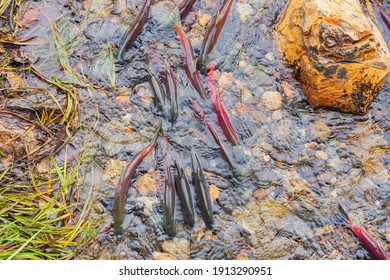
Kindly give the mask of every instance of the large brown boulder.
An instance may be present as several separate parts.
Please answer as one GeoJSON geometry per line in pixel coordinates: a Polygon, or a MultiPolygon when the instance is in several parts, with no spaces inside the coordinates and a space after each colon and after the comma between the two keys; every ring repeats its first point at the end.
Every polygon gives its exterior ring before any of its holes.
{"type": "Polygon", "coordinates": [[[305,94],[310,105],[314,107],[327,107],[337,109],[341,111],[360,114],[365,113],[372,100],[388,78],[390,71],[390,55],[388,47],[378,27],[374,17],[366,6],[358,0],[290,0],[283,17],[277,28],[280,47],[288,63],[296,67],[302,90],[305,94]]]}

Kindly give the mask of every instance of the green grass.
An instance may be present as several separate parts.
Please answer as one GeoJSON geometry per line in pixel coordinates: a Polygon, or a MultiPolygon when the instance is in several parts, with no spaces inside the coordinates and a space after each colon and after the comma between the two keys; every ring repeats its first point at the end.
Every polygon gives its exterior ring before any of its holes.
{"type": "MultiPolygon", "coordinates": [[[[17,157],[11,165],[4,170],[0,170],[0,260],[14,259],[67,259],[94,239],[99,229],[89,215],[94,197],[94,185],[87,187],[83,186],[84,167],[92,160],[85,151],[79,150],[78,155],[68,158],[68,143],[78,130],[82,129],[78,94],[80,89],[92,87],[84,76],[76,71],[70,59],[80,42],[83,29],[87,26],[86,18],[79,30],[72,30],[68,20],[50,20],[51,27],[50,48],[34,50],[44,51],[46,56],[42,56],[41,62],[46,66],[54,61],[57,71],[54,76],[48,77],[41,73],[40,66],[29,62],[25,64],[15,63],[17,52],[9,51],[13,41],[12,34],[6,34],[8,46],[0,55],[0,95],[7,90],[7,73],[14,72],[24,79],[32,75],[39,78],[49,87],[55,87],[58,93],[66,97],[66,103],[58,102],[48,89],[27,87],[19,89],[20,91],[39,90],[45,93],[56,102],[59,109],[27,111],[16,111],[5,113],[30,124],[27,129],[34,129],[46,137],[34,150],[28,150],[27,144],[25,154],[17,157]]],[[[7,19],[11,0],[0,0],[0,19],[7,19]]],[[[21,1],[15,0],[13,7],[13,21],[21,14],[21,1]]],[[[7,149],[0,147],[0,160],[8,157],[7,149]]],[[[19,49],[16,41],[12,48],[19,49]]],[[[14,141],[19,141],[21,137],[16,137],[14,141]]],[[[110,52],[110,59],[113,60],[113,56],[110,52]]]]}
{"type": "Polygon", "coordinates": [[[72,255],[76,249],[90,240],[96,233],[96,229],[90,226],[90,219],[88,215],[91,205],[91,200],[93,192],[93,185],[89,190],[85,198],[78,192],[77,179],[80,166],[87,157],[83,155],[74,167],[70,167],[65,164],[61,166],[53,159],[53,169],[44,177],[35,177],[36,186],[34,187],[27,183],[12,183],[8,180],[4,180],[10,169],[5,170],[0,176],[0,182],[7,182],[0,185],[0,259],[65,259],[72,255]]]}
{"type": "Polygon", "coordinates": [[[5,11],[8,7],[11,2],[11,0],[0,0],[0,16],[2,16],[5,11]]]}

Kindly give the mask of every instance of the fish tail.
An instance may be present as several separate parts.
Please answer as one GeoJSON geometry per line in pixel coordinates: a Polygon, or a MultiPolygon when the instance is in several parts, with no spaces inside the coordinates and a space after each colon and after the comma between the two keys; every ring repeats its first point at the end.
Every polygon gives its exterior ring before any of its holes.
{"type": "Polygon", "coordinates": [[[333,221],[336,226],[344,226],[348,225],[351,220],[350,220],[349,216],[344,208],[339,202],[338,204],[338,211],[332,218],[333,221]]]}

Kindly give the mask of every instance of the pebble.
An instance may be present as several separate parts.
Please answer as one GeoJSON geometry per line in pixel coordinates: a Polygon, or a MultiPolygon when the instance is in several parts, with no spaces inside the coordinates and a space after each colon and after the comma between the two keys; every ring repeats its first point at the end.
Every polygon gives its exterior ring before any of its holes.
{"type": "Polygon", "coordinates": [[[347,144],[345,143],[339,143],[339,147],[342,148],[346,148],[347,146],[347,144]]]}
{"type": "Polygon", "coordinates": [[[246,67],[248,65],[247,61],[243,60],[240,60],[239,62],[239,66],[242,67],[246,67]]]}
{"type": "Polygon", "coordinates": [[[300,191],[304,191],[311,188],[310,184],[296,171],[289,171],[285,170],[287,171],[282,171],[282,173],[288,186],[289,187],[291,192],[295,192],[295,191],[299,192],[300,191]]]}
{"type": "Polygon", "coordinates": [[[165,241],[162,245],[162,247],[163,251],[169,254],[174,256],[178,259],[189,259],[190,255],[190,242],[185,238],[175,238],[165,241]]]}
{"type": "Polygon", "coordinates": [[[296,95],[296,93],[292,86],[286,81],[283,81],[282,84],[282,86],[285,96],[290,99],[294,98],[296,95]]]}
{"type": "Polygon", "coordinates": [[[266,54],[265,57],[267,60],[271,61],[275,60],[274,55],[272,52],[270,52],[266,54]]]}
{"type": "Polygon", "coordinates": [[[256,199],[261,200],[265,197],[270,193],[270,189],[257,189],[253,194],[253,195],[256,199]]]}
{"type": "Polygon", "coordinates": [[[211,15],[205,13],[203,14],[199,17],[199,24],[202,26],[208,25],[207,24],[211,19],[211,15]]]}
{"type": "Polygon", "coordinates": [[[246,115],[250,110],[251,108],[249,105],[241,103],[240,101],[235,107],[233,111],[234,116],[235,115],[242,116],[246,115]]]}
{"type": "Polygon", "coordinates": [[[170,254],[166,253],[157,252],[153,252],[153,259],[156,260],[176,260],[178,259],[174,256],[170,254]]]}
{"type": "Polygon", "coordinates": [[[120,176],[127,164],[127,163],[128,162],[119,160],[109,159],[106,164],[105,169],[104,168],[102,179],[105,184],[114,188],[117,184],[120,176]]]}
{"type": "Polygon", "coordinates": [[[390,227],[388,227],[385,233],[385,237],[388,242],[390,242],[390,227]]]}
{"type": "Polygon", "coordinates": [[[140,96],[141,100],[147,104],[149,104],[153,102],[153,95],[151,91],[145,86],[147,85],[142,84],[138,86],[135,89],[136,94],[140,96]]]}
{"type": "Polygon", "coordinates": [[[334,231],[334,229],[332,225],[328,225],[317,229],[315,233],[317,237],[318,236],[322,236],[326,234],[330,233],[334,231]]]}
{"type": "Polygon", "coordinates": [[[229,54],[233,56],[238,56],[243,46],[241,43],[237,42],[236,42],[231,50],[229,54]]]}
{"type": "Polygon", "coordinates": [[[248,260],[250,259],[247,253],[244,251],[245,252],[241,252],[239,253],[241,254],[237,255],[236,259],[239,260],[248,260]]]}
{"type": "Polygon", "coordinates": [[[262,96],[262,100],[267,110],[272,110],[272,111],[280,109],[282,105],[282,97],[280,93],[276,91],[266,91],[262,96]]]}
{"type": "Polygon", "coordinates": [[[338,250],[334,249],[333,251],[328,257],[329,260],[339,260],[343,257],[342,256],[338,250]]]}
{"type": "Polygon", "coordinates": [[[232,72],[223,72],[220,77],[218,81],[218,85],[224,89],[226,90],[230,90],[232,88],[233,80],[234,82],[234,77],[232,72]]]}
{"type": "Polygon", "coordinates": [[[311,135],[316,138],[325,139],[327,139],[332,133],[331,129],[328,126],[328,125],[320,121],[315,121],[311,129],[311,135]]]}
{"type": "Polygon", "coordinates": [[[334,178],[336,174],[333,172],[327,172],[323,173],[317,176],[317,180],[320,182],[324,183],[326,182],[330,182],[332,178],[334,178]]]}
{"type": "Polygon", "coordinates": [[[24,88],[25,86],[24,80],[18,75],[16,73],[12,72],[8,72],[6,77],[7,81],[9,84],[11,89],[13,89],[24,88]]]}
{"type": "Polygon", "coordinates": [[[153,202],[150,198],[146,196],[142,196],[137,198],[137,201],[142,202],[144,205],[143,214],[148,217],[151,216],[151,215],[153,211],[153,202]]]}
{"type": "Polygon", "coordinates": [[[248,101],[253,97],[253,93],[248,89],[245,87],[240,90],[240,94],[243,102],[248,101]]]}
{"type": "Polygon", "coordinates": [[[277,121],[282,119],[283,118],[283,114],[281,110],[275,110],[277,111],[273,111],[272,116],[272,120],[277,121]]]}
{"type": "Polygon", "coordinates": [[[336,172],[338,172],[342,171],[344,167],[344,163],[343,162],[340,158],[340,157],[336,155],[337,156],[335,156],[331,159],[328,161],[328,166],[329,166],[335,169],[336,172]]]}
{"type": "Polygon", "coordinates": [[[317,152],[316,150],[316,157],[319,159],[323,160],[327,160],[328,158],[327,153],[323,151],[318,150],[317,152]]]}
{"type": "Polygon", "coordinates": [[[218,187],[214,184],[210,184],[209,188],[210,194],[210,196],[213,203],[217,198],[218,198],[220,193],[218,187]]]}
{"type": "Polygon", "coordinates": [[[141,175],[137,181],[135,183],[135,187],[140,194],[144,196],[151,195],[155,195],[157,192],[157,188],[155,187],[160,185],[160,179],[159,172],[153,169],[151,169],[145,174],[141,175]]]}
{"type": "Polygon", "coordinates": [[[389,171],[385,169],[371,176],[371,179],[377,184],[384,184],[388,182],[389,182],[390,175],[389,177],[389,171]]]}
{"type": "Polygon", "coordinates": [[[254,10],[250,4],[237,3],[236,8],[239,15],[239,18],[241,22],[244,22],[248,20],[248,18],[254,14],[254,10]]]}

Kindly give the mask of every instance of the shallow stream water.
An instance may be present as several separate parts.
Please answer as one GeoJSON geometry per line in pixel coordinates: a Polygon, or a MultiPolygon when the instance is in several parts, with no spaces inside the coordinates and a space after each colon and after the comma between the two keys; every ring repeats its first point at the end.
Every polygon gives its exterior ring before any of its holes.
{"type": "MultiPolygon", "coordinates": [[[[350,230],[335,223],[338,202],[345,206],[352,220],[366,228],[386,251],[390,252],[390,182],[389,177],[390,151],[390,83],[388,82],[363,117],[323,109],[313,110],[306,102],[298,82],[292,76],[292,70],[286,67],[279,50],[274,31],[288,1],[254,0],[235,1],[220,40],[211,55],[220,65],[216,73],[218,89],[223,89],[221,97],[236,127],[241,144],[233,147],[226,142],[234,163],[234,169],[227,164],[209,132],[193,113],[187,97],[197,95],[189,83],[183,68],[180,42],[173,30],[157,31],[152,15],[143,33],[121,61],[115,59],[114,54],[126,29],[142,5],[144,1],[119,1],[97,0],[92,2],[32,1],[28,5],[39,5],[42,12],[37,22],[30,28],[20,32],[20,36],[38,36],[33,40],[36,44],[22,47],[22,52],[37,66],[44,75],[57,77],[71,82],[88,83],[95,87],[79,87],[82,121],[82,128],[71,142],[74,147],[84,147],[92,156],[93,160],[84,165],[85,179],[81,188],[95,187],[95,192],[92,213],[96,227],[102,229],[112,222],[112,209],[114,193],[121,173],[126,163],[152,140],[159,121],[158,111],[154,103],[144,59],[152,42],[157,41],[157,51],[171,66],[178,81],[180,114],[175,125],[165,120],[156,148],[141,164],[130,189],[123,237],[119,240],[111,229],[79,254],[81,259],[369,259],[368,254],[350,230]],[[190,173],[192,149],[200,156],[212,194],[215,224],[212,230],[206,228],[196,205],[196,225],[192,229],[185,225],[178,201],[176,216],[177,235],[172,239],[166,234],[163,225],[161,166],[161,144],[167,138],[181,163],[190,173]],[[54,36],[49,20],[54,21],[70,55],[67,62],[77,76],[59,66],[58,51],[50,42],[50,52],[47,43],[54,36]]],[[[216,12],[222,0],[202,0],[197,2],[183,24],[198,56],[206,27],[203,23],[216,12]]],[[[216,124],[216,117],[207,103],[202,105],[212,121],[216,124]]]]}

